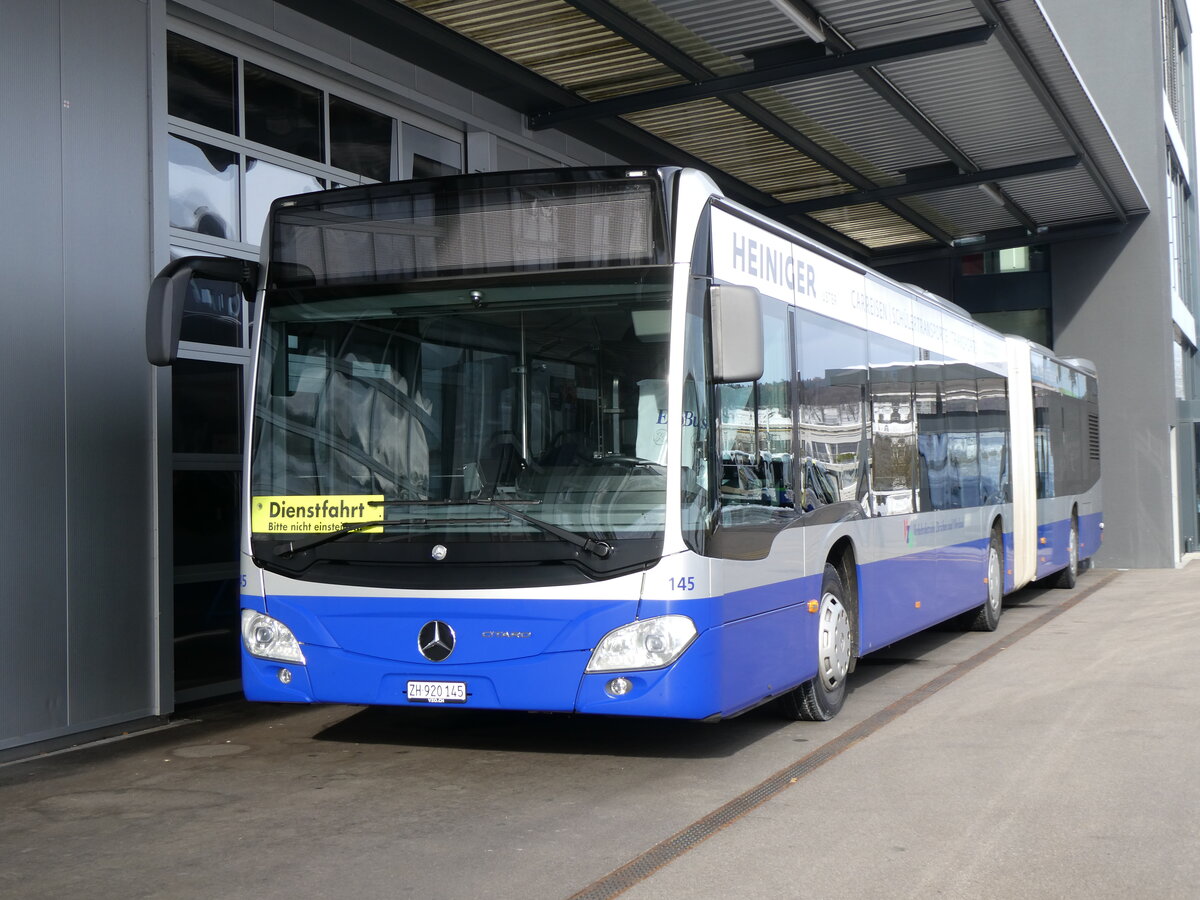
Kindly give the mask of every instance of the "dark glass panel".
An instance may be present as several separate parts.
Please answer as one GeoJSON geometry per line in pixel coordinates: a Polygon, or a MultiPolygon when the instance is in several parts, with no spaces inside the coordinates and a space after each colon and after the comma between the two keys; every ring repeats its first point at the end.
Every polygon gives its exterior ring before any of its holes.
{"type": "Polygon", "coordinates": [[[322,122],[322,91],[247,62],[244,67],[246,116],[245,136],[250,140],[293,154],[318,161],[323,161],[324,145],[322,122]]]}
{"type": "Polygon", "coordinates": [[[240,475],[239,471],[201,470],[178,470],[173,473],[174,520],[174,565],[181,566],[221,563],[236,565],[238,558],[240,491],[240,475]]]}
{"type": "Polygon", "coordinates": [[[241,452],[241,408],[242,404],[241,367],[237,365],[179,358],[173,366],[173,449],[175,453],[213,453],[236,454],[241,452]]]}
{"type": "Polygon", "coordinates": [[[393,120],[389,117],[332,95],[329,100],[330,138],[330,161],[333,166],[360,174],[378,181],[388,181],[391,176],[393,133],[393,120]]]}
{"type": "Polygon", "coordinates": [[[168,114],[234,135],[237,131],[236,58],[176,34],[168,32],[167,42],[168,96],[168,114]]]}
{"type": "Polygon", "coordinates": [[[459,169],[455,166],[425,157],[418,154],[413,154],[413,178],[418,179],[439,177],[458,174],[459,169]]]}
{"type": "MultiPolygon", "coordinates": [[[[242,345],[243,297],[240,288],[232,282],[195,278],[190,283],[185,303],[181,332],[181,340],[194,342],[237,347],[242,345]]],[[[172,259],[192,254],[188,251],[173,246],[171,253],[172,259]]]]}
{"type": "Polygon", "coordinates": [[[235,680],[240,677],[240,602],[236,578],[229,578],[195,583],[177,583],[174,587],[174,652],[175,686],[177,691],[235,680]]]}
{"type": "Polygon", "coordinates": [[[401,149],[409,163],[406,167],[408,178],[428,178],[456,174],[461,171],[462,156],[461,145],[457,142],[405,122],[401,129],[401,149]]]}

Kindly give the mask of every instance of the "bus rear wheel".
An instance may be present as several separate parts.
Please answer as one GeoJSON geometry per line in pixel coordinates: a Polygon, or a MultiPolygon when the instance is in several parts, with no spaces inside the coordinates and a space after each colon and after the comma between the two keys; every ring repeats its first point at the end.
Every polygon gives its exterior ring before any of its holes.
{"type": "Polygon", "coordinates": [[[1072,514],[1069,537],[1068,550],[1068,565],[1058,573],[1054,586],[1058,588],[1070,589],[1075,587],[1080,566],[1078,546],[1078,526],[1076,516],[1072,514]]]}
{"type": "Polygon", "coordinates": [[[836,568],[827,562],[824,570],[821,594],[818,608],[817,675],[781,697],[778,703],[785,717],[796,720],[825,721],[832,719],[842,708],[846,693],[846,682],[852,659],[854,621],[846,599],[845,589],[836,568]]]}

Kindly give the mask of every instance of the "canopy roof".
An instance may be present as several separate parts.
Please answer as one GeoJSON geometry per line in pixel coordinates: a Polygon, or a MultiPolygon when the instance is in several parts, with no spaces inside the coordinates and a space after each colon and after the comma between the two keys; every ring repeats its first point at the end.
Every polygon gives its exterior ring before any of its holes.
{"type": "Polygon", "coordinates": [[[853,255],[879,263],[1082,237],[1118,229],[1148,209],[1144,195],[1037,0],[366,0],[329,4],[314,0],[283,1],[526,114],[530,129],[558,129],[635,164],[685,164],[708,170],[731,196],[853,255]]]}

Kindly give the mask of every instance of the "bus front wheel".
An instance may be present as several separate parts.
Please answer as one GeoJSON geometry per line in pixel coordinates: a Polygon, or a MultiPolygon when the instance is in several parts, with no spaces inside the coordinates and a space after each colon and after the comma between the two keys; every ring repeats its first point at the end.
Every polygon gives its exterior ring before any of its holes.
{"type": "Polygon", "coordinates": [[[854,618],[846,601],[845,589],[836,568],[827,562],[823,575],[821,597],[818,607],[817,662],[817,675],[781,697],[780,706],[785,716],[794,720],[825,721],[832,719],[841,710],[846,694],[846,682],[852,659],[854,618]]]}

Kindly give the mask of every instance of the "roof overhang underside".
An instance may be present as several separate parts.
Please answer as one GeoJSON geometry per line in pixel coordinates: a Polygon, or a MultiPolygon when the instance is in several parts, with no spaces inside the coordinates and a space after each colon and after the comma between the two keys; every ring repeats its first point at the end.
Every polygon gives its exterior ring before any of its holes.
{"type": "Polygon", "coordinates": [[[282,0],[288,5],[525,114],[531,129],[557,129],[633,164],[686,164],[707,170],[730,196],[862,259],[881,264],[1107,234],[1147,211],[1146,199],[1037,0],[354,0],[333,5],[317,0],[282,0]]]}

